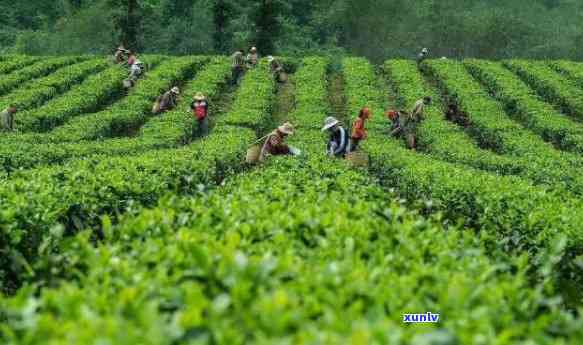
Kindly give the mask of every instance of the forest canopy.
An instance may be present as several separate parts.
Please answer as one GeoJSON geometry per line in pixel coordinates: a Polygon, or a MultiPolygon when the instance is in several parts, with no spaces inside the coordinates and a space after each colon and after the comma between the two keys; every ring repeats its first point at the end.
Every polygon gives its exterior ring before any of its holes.
{"type": "Polygon", "coordinates": [[[172,54],[229,53],[236,49],[245,49],[251,45],[257,45],[261,52],[285,55],[314,54],[345,54],[362,55],[376,61],[392,57],[412,57],[424,46],[430,48],[433,56],[497,58],[519,57],[583,59],[583,2],[576,0],[244,0],[36,0],[18,1],[0,0],[0,47],[1,53],[50,54],[99,54],[110,53],[113,47],[122,42],[142,52],[172,54]]]}

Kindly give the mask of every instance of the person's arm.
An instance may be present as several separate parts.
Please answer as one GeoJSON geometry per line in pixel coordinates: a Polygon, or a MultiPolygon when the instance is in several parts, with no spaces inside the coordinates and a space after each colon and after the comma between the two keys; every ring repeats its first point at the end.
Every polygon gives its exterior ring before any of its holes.
{"type": "Polygon", "coordinates": [[[418,102],[419,103],[416,103],[414,108],[411,114],[412,119],[413,118],[416,118],[419,114],[422,108],[423,104],[418,102]]]}

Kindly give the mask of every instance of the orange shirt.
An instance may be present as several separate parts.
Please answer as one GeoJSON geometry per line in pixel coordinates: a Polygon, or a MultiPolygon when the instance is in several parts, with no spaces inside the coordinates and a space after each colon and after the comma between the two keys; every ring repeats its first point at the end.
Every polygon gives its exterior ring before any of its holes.
{"type": "Polygon", "coordinates": [[[365,128],[365,119],[358,117],[355,121],[352,128],[352,133],[351,138],[358,139],[366,139],[367,135],[367,132],[365,128]]]}

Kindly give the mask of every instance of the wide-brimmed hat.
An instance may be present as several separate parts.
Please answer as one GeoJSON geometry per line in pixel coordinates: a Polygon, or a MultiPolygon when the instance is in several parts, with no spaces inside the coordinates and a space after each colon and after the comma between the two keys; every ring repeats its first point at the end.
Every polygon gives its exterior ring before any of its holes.
{"type": "Polygon", "coordinates": [[[176,94],[180,94],[180,90],[179,88],[175,86],[175,88],[174,86],[171,90],[171,92],[176,94]]]}
{"type": "Polygon", "coordinates": [[[282,125],[278,127],[278,130],[283,133],[288,135],[292,135],[293,134],[295,130],[293,125],[291,123],[287,122],[282,125]]]}
{"type": "Polygon", "coordinates": [[[324,131],[325,131],[333,127],[339,123],[339,121],[334,117],[327,117],[325,120],[324,125],[321,130],[324,131]]]}
{"type": "Polygon", "coordinates": [[[201,101],[206,99],[205,95],[203,93],[199,92],[197,92],[194,96],[194,100],[201,101]]]}

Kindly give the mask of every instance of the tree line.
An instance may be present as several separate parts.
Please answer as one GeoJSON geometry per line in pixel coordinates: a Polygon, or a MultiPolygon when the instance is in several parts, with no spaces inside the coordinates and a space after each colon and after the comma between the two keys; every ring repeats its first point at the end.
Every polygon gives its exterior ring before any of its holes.
{"type": "Polygon", "coordinates": [[[423,47],[429,47],[433,56],[454,58],[473,57],[496,59],[514,57],[583,59],[583,2],[575,0],[247,0],[243,1],[227,0],[28,0],[14,2],[0,1],[0,9],[4,15],[0,19],[0,48],[3,53],[56,54],[108,53],[121,42],[141,52],[171,54],[229,53],[255,45],[264,53],[296,56],[304,54],[345,54],[362,55],[376,61],[392,57],[413,57],[423,47]]]}

